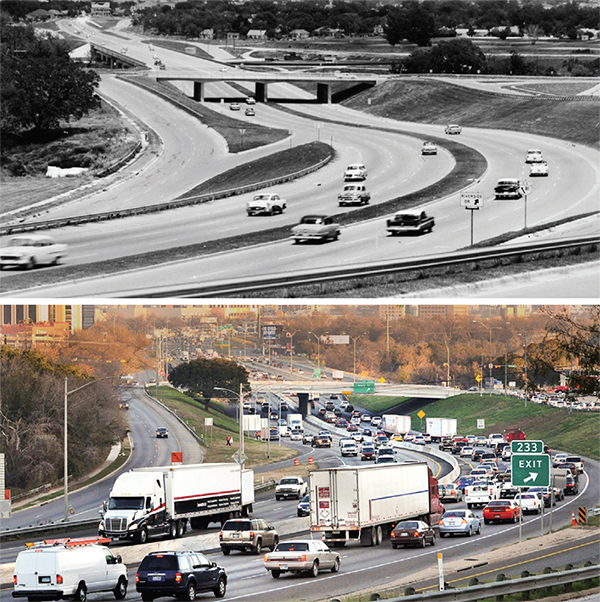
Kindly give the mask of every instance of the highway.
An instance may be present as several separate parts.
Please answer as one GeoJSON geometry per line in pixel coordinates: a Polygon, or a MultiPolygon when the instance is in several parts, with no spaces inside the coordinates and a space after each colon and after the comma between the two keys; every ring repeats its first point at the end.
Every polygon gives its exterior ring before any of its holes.
{"type": "MultiPolygon", "coordinates": [[[[139,117],[154,126],[163,140],[163,153],[136,178],[129,178],[103,191],[39,217],[47,218],[162,202],[186,192],[194,183],[252,158],[320,137],[324,141],[332,143],[337,157],[320,171],[275,189],[289,202],[285,214],[266,218],[247,218],[244,205],[251,195],[241,195],[198,206],[152,215],[53,230],[54,236],[71,247],[67,265],[80,265],[155,250],[164,251],[167,260],[169,248],[234,236],[262,229],[295,224],[303,214],[316,212],[330,214],[340,213],[336,197],[342,186],[341,175],[347,163],[363,161],[371,172],[366,182],[375,204],[418,190],[448,174],[454,164],[452,156],[443,150],[436,156],[422,157],[419,151],[422,141],[431,137],[444,140],[443,127],[377,118],[337,105],[293,104],[293,113],[280,111],[276,105],[257,104],[255,117],[249,119],[293,132],[292,138],[267,147],[233,155],[226,154],[221,140],[179,112],[152,100],[130,85],[108,78],[103,84],[107,94],[139,112],[139,117]],[[199,177],[197,157],[201,157],[202,172],[199,177]],[[172,129],[184,130],[175,137],[172,129]]],[[[388,238],[383,217],[344,228],[339,243],[293,247],[288,240],[145,269],[21,290],[18,274],[4,275],[6,293],[25,296],[126,296],[146,287],[150,280],[166,287],[297,272],[307,268],[358,264],[379,259],[418,257],[462,248],[470,245],[470,212],[460,206],[458,193],[447,198],[430,200],[425,206],[437,221],[433,234],[412,238],[388,238]]],[[[489,167],[478,182],[464,182],[464,191],[483,193],[485,206],[474,214],[474,242],[528,226],[535,226],[597,210],[600,154],[593,149],[525,133],[466,128],[451,140],[470,146],[485,155],[489,167]],[[494,201],[493,188],[499,177],[528,177],[524,156],[527,148],[540,148],[550,164],[550,177],[533,179],[525,215],[525,201],[494,201]]],[[[201,65],[207,69],[218,69],[218,65],[182,54],[172,53],[167,62],[179,68],[201,65]]],[[[129,38],[127,52],[149,55],[147,45],[129,38]]],[[[46,270],[51,280],[60,279],[61,267],[46,270]]],[[[217,111],[229,112],[227,106],[208,102],[217,111]]],[[[109,44],[110,36],[104,35],[100,42],[109,44]]],[[[228,85],[224,83],[220,92],[226,94],[228,85]]]]}

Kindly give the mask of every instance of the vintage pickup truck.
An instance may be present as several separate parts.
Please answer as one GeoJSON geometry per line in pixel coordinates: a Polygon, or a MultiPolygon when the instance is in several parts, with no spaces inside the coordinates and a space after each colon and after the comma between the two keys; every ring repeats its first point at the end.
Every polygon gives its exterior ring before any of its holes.
{"type": "Polygon", "coordinates": [[[292,228],[292,237],[295,243],[303,241],[316,240],[324,241],[329,240],[337,240],[340,233],[340,225],[334,222],[332,217],[321,215],[309,215],[303,217],[300,223],[292,228]]]}
{"type": "Polygon", "coordinates": [[[349,184],[344,186],[342,193],[338,194],[338,200],[339,206],[352,205],[365,205],[369,203],[371,197],[370,192],[367,191],[365,186],[361,184],[349,184]]]}
{"type": "Polygon", "coordinates": [[[391,218],[387,220],[387,231],[393,236],[397,234],[420,234],[432,231],[435,224],[433,217],[427,216],[426,211],[414,210],[406,210],[397,213],[391,218]]]}
{"type": "Polygon", "coordinates": [[[282,213],[286,207],[286,203],[284,199],[281,199],[279,195],[275,194],[258,194],[254,196],[253,200],[247,203],[247,212],[249,216],[260,214],[273,215],[276,213],[282,213]]]}

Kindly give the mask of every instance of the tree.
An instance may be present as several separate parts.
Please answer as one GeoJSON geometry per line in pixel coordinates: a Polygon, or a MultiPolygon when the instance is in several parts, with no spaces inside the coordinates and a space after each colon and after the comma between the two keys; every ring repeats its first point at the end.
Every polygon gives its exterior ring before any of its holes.
{"type": "Polygon", "coordinates": [[[405,40],[411,43],[415,43],[419,46],[428,46],[436,31],[435,22],[432,12],[428,7],[421,5],[417,2],[408,2],[400,8],[396,8],[391,9],[387,17],[387,23],[384,29],[387,41],[393,46],[405,40]]]}
{"type": "Polygon", "coordinates": [[[202,395],[206,411],[208,409],[211,398],[214,397],[215,389],[219,387],[238,392],[241,384],[244,391],[249,391],[248,373],[245,368],[234,361],[219,358],[213,359],[199,358],[192,361],[178,365],[169,373],[169,380],[174,386],[186,388],[190,393],[202,395]]]}
{"type": "Polygon", "coordinates": [[[533,46],[544,33],[543,28],[536,24],[529,24],[525,29],[525,33],[531,42],[533,46]]]}
{"type": "Polygon", "coordinates": [[[100,77],[95,71],[87,71],[70,60],[66,46],[61,42],[48,37],[43,39],[35,36],[32,27],[18,27],[2,22],[0,54],[3,71],[0,83],[0,127],[5,131],[17,133],[33,128],[36,134],[58,127],[63,120],[79,119],[100,105],[100,101],[95,93],[100,77]]]}

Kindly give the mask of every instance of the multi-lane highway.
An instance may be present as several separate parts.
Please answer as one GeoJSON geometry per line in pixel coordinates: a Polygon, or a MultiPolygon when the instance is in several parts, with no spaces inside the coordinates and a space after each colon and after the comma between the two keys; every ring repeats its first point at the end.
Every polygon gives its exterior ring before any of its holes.
{"type": "MultiPolygon", "coordinates": [[[[337,193],[341,190],[343,169],[351,162],[365,162],[370,172],[366,183],[376,204],[415,191],[443,178],[455,166],[453,156],[443,149],[444,127],[401,122],[375,117],[337,105],[294,104],[292,112],[281,112],[277,105],[258,103],[255,117],[240,116],[242,125],[246,119],[290,131],[293,136],[273,145],[235,155],[227,154],[222,140],[188,116],[124,82],[107,77],[102,84],[102,90],[156,129],[163,141],[163,152],[137,176],[112,184],[108,190],[88,194],[84,199],[46,213],[43,219],[161,202],[177,197],[198,182],[241,163],[316,138],[332,144],[336,152],[334,160],[317,172],[276,189],[288,201],[288,210],[281,216],[249,219],[244,212],[248,194],[163,213],[53,230],[54,237],[70,245],[69,265],[123,258],[139,253],[161,250],[166,260],[169,248],[211,241],[278,226],[294,225],[306,213],[338,214],[337,193]],[[433,137],[443,140],[437,156],[422,157],[419,150],[423,140],[433,137]]],[[[437,220],[433,234],[415,238],[388,238],[383,217],[344,228],[337,244],[292,246],[289,240],[151,268],[60,284],[61,267],[45,270],[56,284],[21,291],[18,274],[7,277],[4,289],[24,296],[125,295],[146,288],[149,280],[167,287],[302,271],[307,268],[358,264],[381,259],[421,256],[464,248],[470,244],[470,213],[460,206],[458,193],[445,198],[428,200],[427,207],[437,220]]],[[[600,154],[594,149],[526,133],[466,128],[460,136],[451,138],[480,152],[489,165],[478,182],[464,182],[464,191],[483,193],[484,207],[474,215],[474,242],[530,226],[537,226],[597,210],[600,154]],[[550,165],[550,177],[532,179],[532,190],[526,201],[495,201],[493,187],[500,177],[528,177],[529,170],[524,161],[527,148],[540,148],[550,165]]],[[[127,42],[115,40],[106,34],[94,33],[101,43],[120,49],[126,43],[128,54],[148,61],[151,51],[143,40],[127,33],[127,42]]],[[[179,69],[218,70],[218,64],[170,51],[167,63],[179,69]]],[[[234,89],[224,82],[215,91],[226,95],[234,89]]],[[[217,111],[230,113],[226,104],[207,103],[217,111]]]]}

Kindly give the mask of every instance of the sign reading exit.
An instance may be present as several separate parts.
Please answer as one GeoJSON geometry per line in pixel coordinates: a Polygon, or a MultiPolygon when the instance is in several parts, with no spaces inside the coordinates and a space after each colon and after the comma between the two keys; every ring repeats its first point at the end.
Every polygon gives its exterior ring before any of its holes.
{"type": "Polygon", "coordinates": [[[512,484],[517,487],[546,486],[550,486],[550,456],[547,454],[517,454],[513,453],[511,456],[512,480],[512,484]]]}

